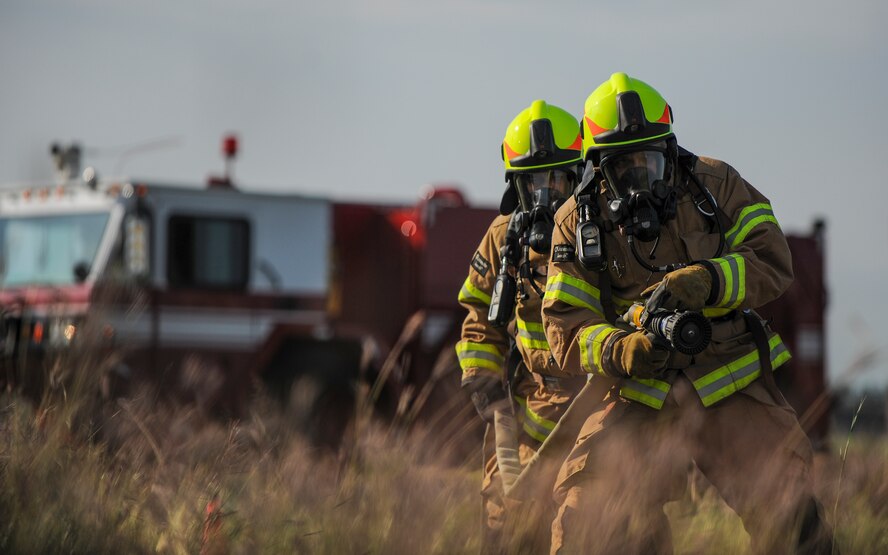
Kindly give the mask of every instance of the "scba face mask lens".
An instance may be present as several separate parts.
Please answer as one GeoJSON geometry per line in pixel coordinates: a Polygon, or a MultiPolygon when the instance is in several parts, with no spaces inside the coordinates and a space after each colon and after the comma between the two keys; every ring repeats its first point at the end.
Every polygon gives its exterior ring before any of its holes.
{"type": "Polygon", "coordinates": [[[554,225],[554,214],[561,205],[571,193],[575,177],[571,172],[564,170],[544,170],[544,171],[524,173],[516,175],[516,184],[521,202],[522,210],[529,213],[529,246],[536,252],[542,254],[548,254],[550,249],[552,229],[554,225]]]}
{"type": "Polygon", "coordinates": [[[534,207],[545,206],[554,211],[570,195],[574,178],[571,172],[564,170],[544,170],[540,171],[516,174],[515,179],[522,210],[529,213],[534,207]]]}
{"type": "Polygon", "coordinates": [[[610,197],[609,206],[615,222],[622,225],[627,235],[633,235],[642,241],[651,241],[660,234],[660,210],[669,195],[670,167],[666,142],[659,142],[640,149],[628,150],[618,150],[603,154],[600,165],[610,197]]]}
{"type": "Polygon", "coordinates": [[[626,199],[634,194],[644,192],[650,192],[656,197],[665,196],[665,189],[669,176],[667,175],[666,150],[664,144],[663,148],[652,147],[647,149],[622,152],[618,151],[612,154],[602,157],[601,168],[609,190],[615,199],[626,199]]]}

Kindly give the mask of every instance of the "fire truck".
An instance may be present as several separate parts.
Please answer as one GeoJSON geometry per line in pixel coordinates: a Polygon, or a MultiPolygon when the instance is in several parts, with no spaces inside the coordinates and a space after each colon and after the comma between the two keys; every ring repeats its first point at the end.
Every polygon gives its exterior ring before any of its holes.
{"type": "MultiPolygon", "coordinates": [[[[37,398],[45,387],[49,367],[87,338],[108,354],[105,365],[79,370],[102,373],[108,384],[152,383],[166,395],[180,395],[227,415],[239,415],[258,383],[285,402],[311,391],[305,430],[318,441],[337,437],[347,426],[361,388],[380,413],[407,423],[421,421],[435,427],[439,442],[457,441],[472,420],[470,404],[457,392],[459,371],[453,350],[464,314],[455,300],[474,250],[497,210],[470,206],[457,187],[430,188],[415,205],[344,202],[302,195],[258,193],[236,188],[228,177],[211,179],[208,186],[157,183],[143,180],[100,180],[87,170],[83,179],[61,181],[51,186],[16,188],[0,192],[0,380],[37,398]]],[[[825,305],[822,225],[811,236],[789,236],[797,280],[783,297],[763,310],[797,356],[777,377],[800,415],[825,395],[823,316],[825,305]]],[[[812,415],[809,430],[825,435],[825,411],[812,415]]],[[[229,158],[236,148],[225,142],[229,158]]]]}
{"type": "Polygon", "coordinates": [[[348,424],[359,387],[368,391],[380,412],[411,422],[433,410],[446,426],[471,408],[457,394],[458,370],[453,349],[463,315],[455,300],[474,248],[496,212],[492,209],[471,207],[456,187],[429,188],[416,205],[336,202],[306,195],[257,193],[239,189],[226,178],[211,179],[208,187],[137,180],[99,180],[87,170],[87,179],[70,180],[52,186],[16,188],[0,192],[0,379],[38,399],[46,384],[49,368],[86,337],[108,353],[106,368],[82,370],[106,373],[114,384],[150,383],[161,386],[165,395],[185,395],[224,414],[238,415],[258,383],[285,402],[290,395],[313,391],[307,427],[320,439],[334,436],[348,424]]]}

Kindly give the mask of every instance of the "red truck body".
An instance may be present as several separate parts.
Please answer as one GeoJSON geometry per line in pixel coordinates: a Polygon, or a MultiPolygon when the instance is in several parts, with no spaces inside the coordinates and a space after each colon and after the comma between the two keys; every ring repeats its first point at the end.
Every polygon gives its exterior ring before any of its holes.
{"type": "Polygon", "coordinates": [[[826,381],[826,320],[827,298],[825,247],[825,230],[823,222],[817,221],[809,235],[789,234],[787,238],[793,257],[794,282],[781,297],[759,310],[762,315],[772,320],[772,328],[779,332],[793,355],[792,359],[775,373],[775,379],[788,401],[798,413],[802,425],[816,444],[822,445],[828,433],[831,399],[826,381]]]}

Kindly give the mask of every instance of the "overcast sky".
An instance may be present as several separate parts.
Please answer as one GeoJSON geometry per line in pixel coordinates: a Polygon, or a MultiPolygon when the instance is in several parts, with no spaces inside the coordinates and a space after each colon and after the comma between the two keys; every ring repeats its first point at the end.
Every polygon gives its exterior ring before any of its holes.
{"type": "Polygon", "coordinates": [[[222,172],[219,144],[223,133],[236,131],[243,143],[235,177],[247,189],[304,192],[350,199],[413,202],[427,183],[459,183],[474,203],[495,204],[504,186],[498,148],[509,120],[537,97],[580,115],[585,97],[614,71],[624,71],[655,86],[673,106],[678,142],[693,151],[725,160],[771,199],[776,214],[786,232],[807,232],[816,217],[826,217],[830,289],[829,360],[831,374],[837,379],[859,354],[878,348],[881,358],[857,384],[888,384],[888,295],[880,287],[888,278],[888,195],[885,178],[888,155],[888,3],[872,0],[743,1],[729,3],[701,0],[595,2],[579,1],[552,2],[464,0],[329,0],[325,2],[234,0],[0,0],[0,184],[51,178],[48,150],[51,141],[79,141],[100,173],[201,184],[208,174],[222,172]]]}

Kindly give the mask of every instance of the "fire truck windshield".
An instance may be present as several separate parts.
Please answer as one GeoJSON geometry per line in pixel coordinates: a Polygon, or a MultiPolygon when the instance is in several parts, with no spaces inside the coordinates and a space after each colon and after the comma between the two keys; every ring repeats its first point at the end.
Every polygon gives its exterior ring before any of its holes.
{"type": "Polygon", "coordinates": [[[12,287],[34,285],[62,285],[75,283],[78,279],[75,274],[75,267],[89,268],[93,262],[109,216],[109,212],[27,217],[0,218],[0,287],[12,287]]]}

